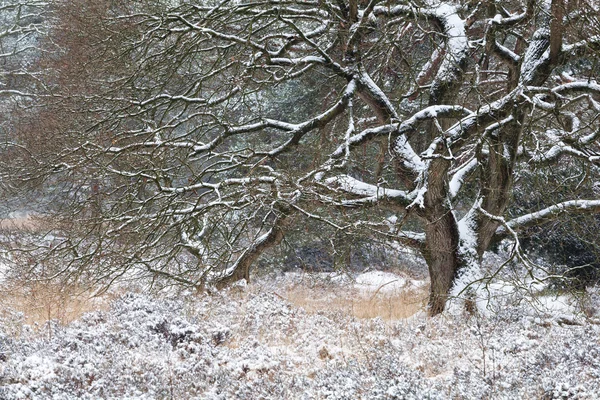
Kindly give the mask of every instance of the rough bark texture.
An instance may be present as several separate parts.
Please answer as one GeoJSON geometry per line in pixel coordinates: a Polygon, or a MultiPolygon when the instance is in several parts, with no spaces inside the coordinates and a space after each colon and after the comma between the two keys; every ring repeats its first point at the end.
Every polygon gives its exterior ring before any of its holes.
{"type": "Polygon", "coordinates": [[[562,44],[563,21],[564,13],[565,9],[563,0],[553,0],[551,6],[550,38],[550,48],[549,57],[552,62],[556,62],[560,53],[562,44]]]}
{"type": "MultiPolygon", "coordinates": [[[[428,170],[427,179],[427,191],[424,200],[425,212],[421,213],[425,221],[425,229],[426,239],[423,254],[428,266],[431,283],[428,310],[430,315],[435,315],[440,313],[444,310],[447,299],[460,266],[458,253],[459,235],[457,223],[448,200],[447,173],[452,163],[447,159],[439,157],[431,160],[428,170]]],[[[429,101],[430,106],[455,103],[462,84],[467,63],[466,57],[456,59],[455,54],[447,53],[446,56],[452,59],[451,67],[441,75],[434,79],[430,90],[429,101]]],[[[443,134],[433,122],[428,122],[425,135],[421,135],[414,145],[416,151],[424,151],[435,138],[443,134]]],[[[444,33],[449,32],[453,27],[447,25],[445,21],[438,19],[435,24],[444,33]]],[[[440,144],[436,150],[436,156],[449,156],[447,150],[440,144]]],[[[453,123],[448,120],[443,120],[438,122],[443,130],[448,129],[453,123]]]]}
{"type": "Polygon", "coordinates": [[[428,303],[428,307],[430,315],[435,315],[440,313],[444,310],[448,295],[459,267],[459,261],[457,251],[459,238],[455,219],[451,212],[448,212],[437,220],[429,222],[426,226],[426,242],[423,254],[427,263],[431,280],[430,294],[428,303]]]}
{"type": "Polygon", "coordinates": [[[424,210],[421,214],[425,221],[425,229],[426,239],[423,254],[428,266],[431,284],[428,306],[430,315],[436,315],[443,311],[455,277],[459,268],[459,257],[458,253],[459,233],[455,217],[447,201],[447,190],[445,178],[451,162],[440,158],[432,160],[428,176],[428,190],[425,197],[425,205],[424,210]]]}

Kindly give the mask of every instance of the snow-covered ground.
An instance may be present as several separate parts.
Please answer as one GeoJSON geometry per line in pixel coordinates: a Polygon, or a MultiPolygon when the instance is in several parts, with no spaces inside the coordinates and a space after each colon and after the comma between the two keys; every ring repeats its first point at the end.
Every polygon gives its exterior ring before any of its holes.
{"type": "Polygon", "coordinates": [[[335,299],[345,296],[348,303],[372,302],[376,296],[393,296],[395,291],[406,291],[420,297],[426,290],[424,283],[386,272],[373,271],[357,276],[322,276],[294,274],[263,279],[256,283],[213,295],[182,293],[158,296],[141,293],[127,293],[117,298],[107,310],[88,313],[66,326],[55,323],[38,327],[25,324],[25,315],[5,310],[0,321],[0,399],[474,399],[597,399],[600,393],[600,327],[598,319],[598,293],[591,291],[586,298],[585,315],[570,296],[538,296],[533,304],[515,293],[504,297],[493,311],[475,315],[447,313],[430,319],[420,311],[406,319],[395,319],[386,317],[358,318],[352,309],[329,307],[335,299]]]}

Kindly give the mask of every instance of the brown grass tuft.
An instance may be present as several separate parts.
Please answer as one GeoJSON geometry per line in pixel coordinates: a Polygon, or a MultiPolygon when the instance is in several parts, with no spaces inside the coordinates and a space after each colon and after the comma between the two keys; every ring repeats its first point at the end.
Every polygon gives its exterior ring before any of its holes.
{"type": "Polygon", "coordinates": [[[91,292],[80,287],[40,281],[41,282],[15,282],[5,283],[0,289],[0,310],[11,310],[24,313],[26,324],[42,326],[48,321],[57,321],[62,324],[68,324],[87,312],[108,308],[104,299],[92,297],[91,292]]]}
{"type": "Polygon", "coordinates": [[[428,293],[428,287],[412,287],[391,292],[380,291],[368,292],[363,292],[351,287],[310,287],[303,285],[297,285],[288,289],[283,296],[293,304],[304,309],[308,312],[315,312],[324,311],[331,312],[339,311],[358,318],[366,319],[380,317],[385,320],[395,320],[407,318],[425,309],[428,293]]]}

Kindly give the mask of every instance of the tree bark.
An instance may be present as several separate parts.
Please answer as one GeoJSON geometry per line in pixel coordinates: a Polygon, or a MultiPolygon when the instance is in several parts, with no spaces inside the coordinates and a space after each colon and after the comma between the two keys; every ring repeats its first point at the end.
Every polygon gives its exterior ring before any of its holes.
{"type": "MultiPolygon", "coordinates": [[[[521,140],[523,123],[525,119],[525,106],[515,107],[513,114],[514,120],[489,137],[489,152],[486,163],[483,169],[481,195],[483,200],[480,208],[495,216],[502,216],[506,210],[511,198],[514,179],[514,171],[517,155],[518,147],[521,140]]],[[[498,221],[479,213],[478,224],[478,233],[477,253],[480,258],[488,248],[499,225],[498,221]]]]}
{"type": "Polygon", "coordinates": [[[428,312],[431,316],[436,315],[444,311],[448,296],[459,268],[459,261],[457,252],[459,239],[457,224],[452,213],[448,212],[439,219],[428,223],[426,227],[426,241],[423,254],[428,266],[431,283],[428,305],[428,312]]]}
{"type": "Polygon", "coordinates": [[[428,265],[431,284],[428,311],[431,316],[441,313],[444,309],[450,291],[459,268],[458,246],[459,242],[459,232],[457,222],[447,199],[447,185],[445,179],[451,162],[443,158],[432,159],[429,167],[427,177],[427,190],[424,200],[424,208],[418,211],[425,222],[425,245],[423,251],[423,255],[428,265]]]}

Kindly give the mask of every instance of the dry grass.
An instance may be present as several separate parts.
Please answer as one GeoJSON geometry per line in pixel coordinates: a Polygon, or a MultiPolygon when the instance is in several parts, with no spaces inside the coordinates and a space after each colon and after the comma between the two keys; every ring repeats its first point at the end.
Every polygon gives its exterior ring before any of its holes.
{"type": "Polygon", "coordinates": [[[9,218],[5,219],[0,219],[0,230],[11,232],[37,231],[41,230],[43,225],[41,221],[31,216],[24,216],[22,217],[9,218]]]}
{"type": "MultiPolygon", "coordinates": [[[[329,311],[342,312],[355,317],[364,319],[380,317],[386,320],[394,320],[407,318],[424,309],[428,295],[428,287],[408,287],[401,290],[391,291],[377,289],[371,292],[361,291],[351,286],[347,287],[327,284],[317,285],[298,284],[283,289],[282,297],[309,312],[329,311]]],[[[68,324],[87,312],[106,309],[107,298],[91,298],[91,291],[71,285],[66,286],[55,283],[23,281],[19,282],[5,282],[0,288],[0,310],[8,309],[24,313],[28,325],[44,325],[47,321],[56,320],[63,324],[68,324]]],[[[0,220],[0,230],[10,233],[33,232],[39,231],[47,226],[47,222],[35,217],[26,216],[0,220]]]]}
{"type": "MultiPolygon", "coordinates": [[[[7,278],[0,286],[0,311],[10,310],[23,313],[27,324],[34,326],[42,326],[48,321],[57,321],[62,324],[67,324],[77,319],[84,313],[107,308],[105,299],[92,297],[92,291],[77,285],[69,285],[41,280],[37,281],[32,281],[25,278],[7,278]]],[[[7,234],[20,234],[26,232],[38,232],[48,228],[47,222],[37,217],[28,215],[28,216],[0,219],[0,230],[7,234]]]]}
{"type": "Polygon", "coordinates": [[[40,282],[30,282],[20,283],[11,282],[3,285],[0,289],[0,309],[24,313],[26,323],[33,326],[42,326],[48,321],[57,321],[62,324],[67,324],[75,320],[85,313],[88,312],[107,308],[105,299],[92,297],[91,291],[78,287],[61,285],[56,283],[40,282]]]}
{"type": "Polygon", "coordinates": [[[366,293],[351,287],[310,287],[302,285],[297,285],[286,290],[283,296],[293,304],[304,309],[309,312],[330,311],[339,311],[356,317],[365,319],[379,317],[385,320],[395,320],[407,318],[425,309],[428,293],[428,287],[410,288],[391,292],[377,291],[366,293]]]}
{"type": "MultiPolygon", "coordinates": [[[[393,291],[375,290],[370,292],[361,291],[351,286],[295,284],[280,290],[278,294],[296,306],[312,313],[321,312],[341,312],[358,318],[365,319],[380,317],[385,320],[395,320],[407,318],[424,309],[428,295],[428,286],[416,288],[413,286],[393,291]]],[[[76,286],[41,281],[37,282],[13,281],[4,283],[0,288],[0,310],[11,310],[23,313],[27,324],[34,326],[42,326],[48,321],[53,320],[63,324],[67,324],[77,319],[87,312],[107,309],[113,295],[107,294],[101,297],[93,297],[91,290],[76,286]]]]}

